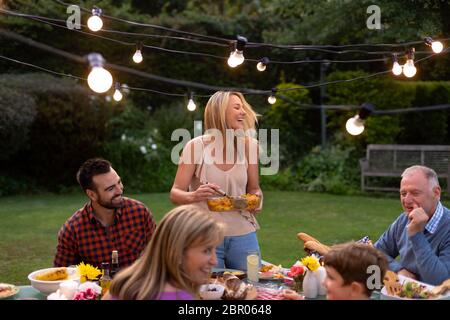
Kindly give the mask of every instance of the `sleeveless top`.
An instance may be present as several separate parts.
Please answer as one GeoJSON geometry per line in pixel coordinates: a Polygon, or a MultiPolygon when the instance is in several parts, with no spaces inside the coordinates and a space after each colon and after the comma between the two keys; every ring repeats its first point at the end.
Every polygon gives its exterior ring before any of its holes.
{"type": "MultiPolygon", "coordinates": [[[[245,194],[247,185],[248,177],[247,173],[248,165],[248,160],[246,159],[245,152],[237,152],[237,159],[233,167],[228,170],[222,170],[215,165],[210,151],[203,140],[204,136],[199,136],[189,141],[185,147],[180,161],[192,161],[190,150],[193,143],[194,147],[194,159],[196,168],[194,176],[189,187],[189,191],[195,191],[200,185],[208,182],[216,184],[230,196],[239,196],[245,194]]],[[[225,229],[225,236],[237,236],[244,235],[259,229],[259,225],[254,215],[246,210],[219,212],[210,211],[205,200],[194,204],[206,210],[220,223],[224,225],[225,229]]],[[[255,145],[249,150],[256,150],[257,140],[251,138],[250,142],[255,145]]],[[[262,198],[261,200],[260,209],[262,206],[262,198]]]]}

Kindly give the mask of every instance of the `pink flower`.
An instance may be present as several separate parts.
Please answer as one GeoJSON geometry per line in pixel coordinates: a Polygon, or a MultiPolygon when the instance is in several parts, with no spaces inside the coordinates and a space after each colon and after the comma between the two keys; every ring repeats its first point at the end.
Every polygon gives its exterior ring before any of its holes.
{"type": "Polygon", "coordinates": [[[93,289],[89,288],[85,289],[85,290],[77,292],[74,297],[73,300],[95,300],[97,299],[97,295],[95,291],[93,289]]]}
{"type": "Polygon", "coordinates": [[[288,276],[293,278],[300,275],[303,275],[305,272],[306,271],[304,267],[300,265],[295,265],[291,267],[289,273],[288,271],[288,276]]]}

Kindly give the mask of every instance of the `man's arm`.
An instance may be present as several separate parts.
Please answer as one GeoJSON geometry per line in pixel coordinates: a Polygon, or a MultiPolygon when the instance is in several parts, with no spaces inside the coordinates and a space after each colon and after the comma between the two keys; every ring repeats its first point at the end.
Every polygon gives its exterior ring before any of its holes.
{"type": "Polygon", "coordinates": [[[389,227],[377,241],[374,245],[377,249],[381,250],[385,254],[389,264],[389,269],[395,272],[399,271],[403,268],[399,262],[394,259],[399,255],[399,250],[397,246],[397,234],[398,224],[399,218],[394,222],[389,227]]]}
{"type": "Polygon", "coordinates": [[[146,244],[149,242],[156,228],[156,223],[154,218],[152,214],[149,209],[145,207],[145,215],[146,219],[145,228],[145,238],[146,244]]]}
{"type": "Polygon", "coordinates": [[[76,244],[73,234],[66,223],[61,228],[58,234],[58,240],[57,251],[54,260],[54,267],[65,267],[78,264],[80,259],[77,253],[78,252],[76,244]]]}
{"type": "Polygon", "coordinates": [[[416,258],[417,264],[422,281],[434,285],[438,285],[450,277],[450,239],[447,239],[443,245],[443,249],[441,249],[438,257],[434,252],[422,231],[409,238],[412,244],[413,251],[416,258]]]}

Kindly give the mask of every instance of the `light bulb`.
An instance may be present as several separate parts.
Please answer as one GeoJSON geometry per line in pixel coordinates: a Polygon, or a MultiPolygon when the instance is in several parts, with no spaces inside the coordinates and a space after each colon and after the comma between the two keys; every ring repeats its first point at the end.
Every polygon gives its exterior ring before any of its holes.
{"type": "Polygon", "coordinates": [[[346,129],[349,134],[353,135],[357,135],[361,134],[364,130],[364,124],[362,120],[360,119],[358,115],[355,116],[347,120],[346,125],[346,129]]]}
{"type": "Polygon", "coordinates": [[[438,53],[442,52],[443,48],[443,44],[439,41],[433,41],[431,45],[432,49],[434,53],[438,53]]]}
{"type": "Polygon", "coordinates": [[[94,15],[90,17],[87,22],[88,27],[90,30],[95,32],[100,30],[102,28],[103,24],[103,22],[101,18],[97,15],[94,15]]]}
{"type": "Polygon", "coordinates": [[[272,95],[268,97],[268,101],[270,104],[274,104],[276,101],[276,97],[273,95],[272,95]]]}
{"type": "Polygon", "coordinates": [[[188,102],[187,109],[190,111],[194,111],[196,110],[196,106],[192,98],[191,99],[190,98],[188,102]]]}
{"type": "Polygon", "coordinates": [[[113,99],[116,101],[121,101],[123,97],[123,95],[120,91],[119,89],[116,89],[113,95],[113,99]]]}
{"type": "Polygon", "coordinates": [[[228,65],[233,68],[243,63],[245,59],[243,55],[243,52],[238,50],[236,50],[231,53],[230,52],[230,56],[228,59],[228,65]]]}
{"type": "Polygon", "coordinates": [[[138,49],[137,49],[133,56],[133,61],[136,63],[141,63],[143,61],[143,57],[141,51],[138,49]]]}
{"type": "Polygon", "coordinates": [[[261,62],[258,62],[257,66],[257,70],[262,72],[263,71],[266,69],[266,65],[261,62]]]}
{"type": "Polygon", "coordinates": [[[403,67],[403,73],[406,77],[410,78],[414,76],[416,74],[417,70],[412,59],[408,59],[404,66],[403,67]]]}
{"type": "Polygon", "coordinates": [[[397,61],[393,63],[392,72],[393,74],[397,76],[401,74],[403,70],[402,71],[402,67],[397,61]]]}
{"type": "Polygon", "coordinates": [[[87,79],[89,87],[95,92],[99,93],[103,93],[109,90],[111,87],[113,83],[113,79],[111,73],[102,67],[93,67],[87,79]]]}

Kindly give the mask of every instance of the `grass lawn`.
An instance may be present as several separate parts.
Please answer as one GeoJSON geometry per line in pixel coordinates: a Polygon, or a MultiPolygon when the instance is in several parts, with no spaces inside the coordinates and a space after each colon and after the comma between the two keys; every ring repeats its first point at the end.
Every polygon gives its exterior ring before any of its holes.
{"type": "MultiPolygon", "coordinates": [[[[382,198],[355,196],[339,196],[315,193],[291,192],[265,192],[264,209],[257,217],[261,227],[258,233],[263,259],[288,267],[304,254],[296,234],[301,231],[312,235],[327,244],[339,243],[359,239],[367,234],[374,241],[401,212],[399,200],[395,198],[382,198]]],[[[58,230],[65,220],[85,203],[86,197],[80,193],[69,195],[55,195],[21,196],[0,198],[0,282],[14,283],[19,285],[30,284],[26,275],[35,270],[52,266],[53,258],[56,248],[58,230]]],[[[159,194],[128,195],[145,203],[155,215],[157,221],[174,206],[169,201],[167,192],[159,194]]]]}

